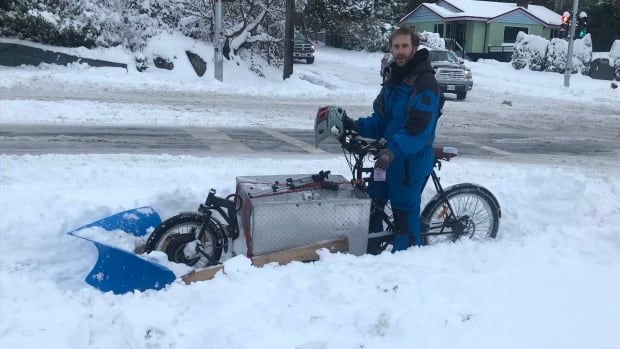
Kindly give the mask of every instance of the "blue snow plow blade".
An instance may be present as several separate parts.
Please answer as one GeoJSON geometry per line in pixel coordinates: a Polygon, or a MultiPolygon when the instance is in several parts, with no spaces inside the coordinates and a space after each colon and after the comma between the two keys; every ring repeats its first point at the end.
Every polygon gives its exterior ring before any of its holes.
{"type": "Polygon", "coordinates": [[[176,277],[171,270],[161,265],[143,258],[130,251],[124,250],[78,234],[80,230],[93,227],[101,228],[106,231],[121,230],[134,236],[144,236],[149,228],[154,228],[161,224],[161,219],[155,210],[150,207],[143,207],[121,212],[83,226],[67,233],[68,234],[94,243],[98,251],[98,258],[96,264],[85,279],[88,284],[104,292],[111,291],[115,294],[121,294],[137,290],[142,291],[153,289],[157,290],[162,288],[174,281],[176,277]]]}

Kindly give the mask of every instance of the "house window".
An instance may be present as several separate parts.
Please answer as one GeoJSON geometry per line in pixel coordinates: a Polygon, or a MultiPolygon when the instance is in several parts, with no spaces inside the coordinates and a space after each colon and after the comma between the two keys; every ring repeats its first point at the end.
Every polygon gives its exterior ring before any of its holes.
{"type": "Polygon", "coordinates": [[[439,33],[440,35],[440,37],[444,37],[444,24],[435,24],[434,27],[433,32],[435,33],[439,33]]]}
{"type": "Polygon", "coordinates": [[[517,34],[521,31],[522,31],[527,34],[528,34],[529,30],[529,28],[525,27],[514,27],[506,26],[504,29],[504,35],[503,42],[506,43],[514,43],[516,40],[517,34]]]}

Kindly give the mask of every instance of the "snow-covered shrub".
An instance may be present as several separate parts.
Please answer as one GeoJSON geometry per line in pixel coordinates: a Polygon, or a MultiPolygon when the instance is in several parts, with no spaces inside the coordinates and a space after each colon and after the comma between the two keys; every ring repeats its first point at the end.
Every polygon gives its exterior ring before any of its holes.
{"type": "Polygon", "coordinates": [[[434,33],[425,31],[417,34],[421,35],[420,36],[422,46],[423,45],[432,48],[438,48],[445,49],[445,41],[438,33],[434,33]]]}
{"type": "Polygon", "coordinates": [[[620,81],[620,57],[616,58],[615,57],[614,64],[614,76],[617,81],[620,81]]]}
{"type": "Polygon", "coordinates": [[[0,36],[31,40],[47,44],[69,47],[83,46],[91,48],[96,46],[107,47],[123,45],[135,51],[144,46],[147,39],[170,28],[161,18],[165,18],[174,21],[179,8],[178,2],[166,0],[96,0],[62,1],[16,0],[6,7],[7,11],[0,11],[0,36]]]}
{"type": "Polygon", "coordinates": [[[136,69],[140,72],[142,72],[148,69],[152,64],[150,58],[139,52],[135,54],[135,59],[136,69]]]}
{"type": "Polygon", "coordinates": [[[615,40],[611,47],[609,54],[610,58],[615,59],[620,58],[620,39],[616,40],[615,40]]]}
{"type": "MultiPolygon", "coordinates": [[[[534,71],[543,71],[564,73],[567,65],[566,61],[568,49],[568,43],[566,40],[555,38],[550,41],[535,35],[530,35],[520,32],[517,36],[512,58],[512,66],[516,69],[522,69],[526,67],[534,71]]],[[[592,43],[590,33],[583,38],[575,40],[573,48],[572,65],[572,74],[581,71],[581,73],[588,76],[592,55],[592,43]]]]}
{"type": "Polygon", "coordinates": [[[516,39],[512,59],[512,64],[515,69],[522,69],[526,67],[534,71],[543,71],[545,67],[545,59],[547,51],[548,41],[541,37],[534,35],[529,35],[522,32],[519,32],[516,39]]]}
{"type": "Polygon", "coordinates": [[[590,65],[592,58],[592,44],[591,35],[587,34],[583,38],[574,40],[573,50],[573,54],[574,62],[573,72],[580,71],[584,75],[589,75],[590,65]]]}
{"type": "Polygon", "coordinates": [[[519,70],[524,69],[527,65],[528,60],[527,53],[522,42],[525,38],[522,32],[519,32],[516,38],[515,45],[513,49],[511,60],[511,64],[513,68],[519,70]]]}
{"type": "Polygon", "coordinates": [[[550,41],[547,52],[545,71],[550,72],[564,73],[566,66],[566,59],[568,48],[568,42],[562,39],[555,38],[550,41]]]}
{"type": "Polygon", "coordinates": [[[8,37],[34,41],[54,45],[71,47],[84,46],[89,48],[94,46],[93,28],[84,23],[74,23],[66,13],[68,5],[55,7],[51,5],[38,4],[30,0],[21,0],[9,4],[6,11],[0,11],[0,37],[8,37]]]}

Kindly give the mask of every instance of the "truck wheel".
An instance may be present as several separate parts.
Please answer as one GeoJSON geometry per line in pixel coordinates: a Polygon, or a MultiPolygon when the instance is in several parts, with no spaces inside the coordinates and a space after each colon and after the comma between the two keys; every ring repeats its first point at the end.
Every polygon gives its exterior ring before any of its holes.
{"type": "Polygon", "coordinates": [[[313,64],[314,60],[314,57],[309,57],[311,58],[306,58],[306,62],[309,64],[313,64]]]}
{"type": "Polygon", "coordinates": [[[466,98],[467,92],[458,92],[456,93],[457,97],[457,100],[464,100],[466,98]]]}

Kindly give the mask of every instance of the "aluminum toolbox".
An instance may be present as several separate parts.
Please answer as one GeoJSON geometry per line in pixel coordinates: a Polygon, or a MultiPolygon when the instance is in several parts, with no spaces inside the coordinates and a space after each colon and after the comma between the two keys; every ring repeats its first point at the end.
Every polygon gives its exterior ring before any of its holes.
{"type": "Polygon", "coordinates": [[[279,186],[277,191],[272,190],[273,183],[285,183],[288,178],[295,180],[311,177],[307,174],[297,174],[295,175],[246,176],[236,178],[237,192],[243,199],[239,220],[246,245],[245,254],[249,257],[346,237],[348,238],[349,252],[355,255],[360,255],[366,253],[368,234],[369,217],[371,201],[367,194],[353,187],[342,175],[330,175],[328,181],[339,183],[337,190],[329,189],[319,186],[294,190],[279,186]]]}

